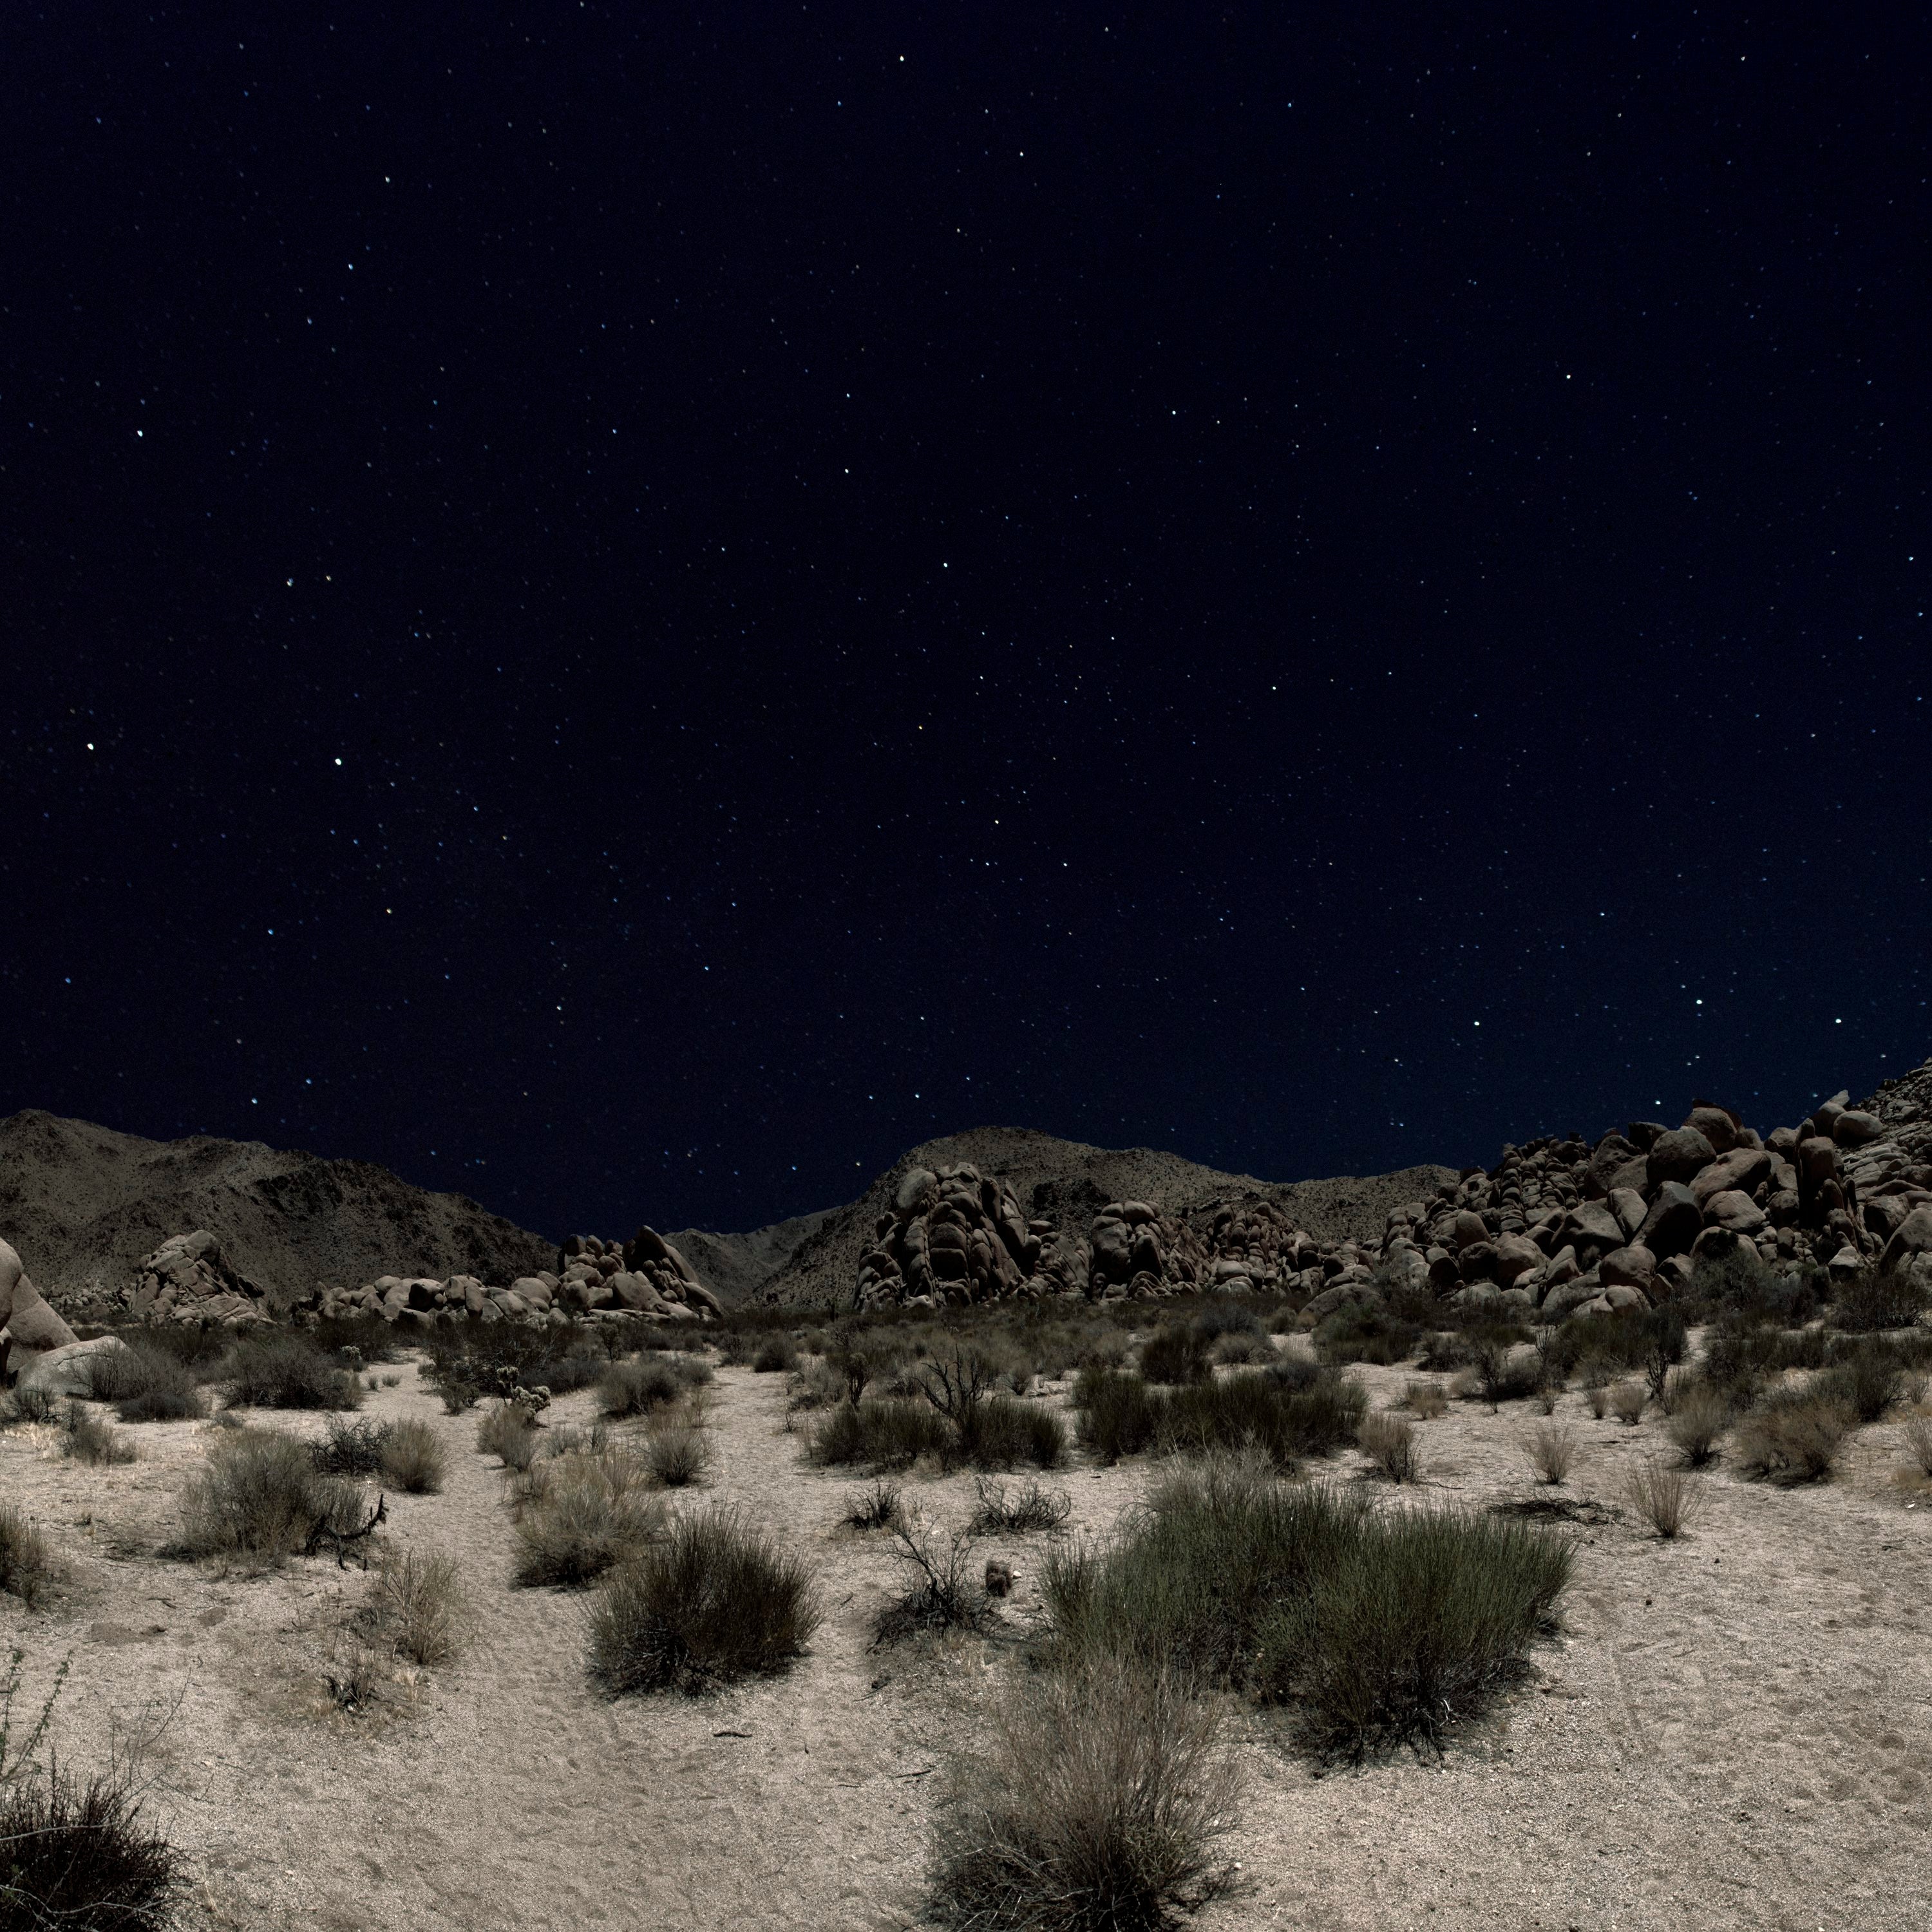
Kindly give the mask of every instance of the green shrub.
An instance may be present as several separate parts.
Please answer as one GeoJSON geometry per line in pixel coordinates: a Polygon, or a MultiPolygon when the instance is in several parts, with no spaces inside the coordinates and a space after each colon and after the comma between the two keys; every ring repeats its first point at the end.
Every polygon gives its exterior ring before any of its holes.
{"type": "Polygon", "coordinates": [[[1239,1783],[1214,1706],[1194,1700],[1170,1676],[1133,1672],[1105,1659],[1076,1673],[1036,1678],[993,1708],[988,1748],[952,1763],[938,1798],[930,1885],[934,1918],[962,1932],[1028,1928],[1029,1932],[1148,1932],[1172,1923],[1172,1910],[1202,1904],[1229,1876],[1213,1862],[1214,1846],[1232,1826],[1239,1783]]]}
{"type": "Polygon", "coordinates": [[[1418,1324],[1396,1317],[1382,1308],[1349,1302],[1332,1312],[1316,1327],[1312,1339],[1322,1360],[1336,1364],[1360,1363],[1387,1366],[1404,1361],[1414,1352],[1423,1332],[1418,1324]]]}
{"type": "Polygon", "coordinates": [[[1279,1481],[1256,1459],[1222,1456],[1157,1484],[1145,1514],[1112,1549],[1049,1552],[1042,1581],[1058,1660],[1076,1665],[1109,1655],[1150,1668],[1169,1666],[1298,1706],[1304,1738],[1322,1754],[1355,1755],[1412,1736],[1432,1740],[1516,1668],[1528,1642],[1547,1625],[1570,1571],[1571,1546],[1527,1526],[1455,1512],[1374,1512],[1331,1491],[1279,1481]]]}
{"type": "Polygon", "coordinates": [[[1157,1410],[1148,1384],[1138,1374],[1096,1364],[1080,1370],[1073,1395],[1078,1440],[1106,1464],[1150,1448],[1154,1438],[1157,1410]]]}
{"type": "Polygon", "coordinates": [[[96,1352],[86,1358],[89,1393],[94,1400],[115,1403],[120,1420],[126,1423],[199,1419],[206,1414],[206,1405],[194,1367],[173,1352],[148,1336],[139,1336],[119,1349],[96,1352]]]}
{"type": "Polygon", "coordinates": [[[414,1418],[398,1421],[389,1428],[382,1448],[380,1471],[387,1481],[401,1491],[412,1494],[435,1493],[441,1490],[446,1471],[446,1453],[442,1440],[431,1423],[414,1418]]]}
{"type": "Polygon", "coordinates": [[[228,1384],[228,1406],[277,1409],[351,1410],[361,1406],[363,1391],[355,1373],[322,1352],[302,1335],[284,1332],[250,1336],[233,1343],[221,1364],[220,1378],[228,1384]]]}
{"type": "Polygon", "coordinates": [[[956,1457],[958,1435],[944,1418],[923,1402],[888,1397],[854,1405],[843,1402],[827,1412],[810,1439],[808,1454],[812,1462],[824,1466],[860,1464],[884,1468],[903,1467],[926,1455],[948,1463],[956,1457]]]}
{"type": "Polygon", "coordinates": [[[1881,1340],[1869,1339],[1812,1378],[1810,1393],[1837,1402],[1861,1425],[1878,1421],[1899,1399],[1906,1374],[1905,1364],[1881,1340]]]}
{"type": "Polygon", "coordinates": [[[1326,1455],[1352,1441],[1367,1410],[1367,1396],[1361,1385],[1328,1370],[1303,1371],[1307,1365],[1283,1365],[1283,1371],[1242,1372],[1172,1392],[1160,1406],[1155,1432],[1155,1444],[1163,1450],[1197,1454],[1215,1449],[1235,1450],[1252,1443],[1286,1469],[1305,1456],[1326,1455]]]}
{"type": "Polygon", "coordinates": [[[620,1695],[676,1687],[695,1691],[752,1675],[772,1675],[802,1651],[821,1620],[817,1589],[806,1565],[724,1510],[710,1510],[684,1516],[673,1526],[667,1538],[625,1562],[600,1593],[591,1616],[590,1666],[593,1676],[610,1694],[620,1695]]]}
{"type": "Polygon", "coordinates": [[[1024,1462],[1044,1469],[1058,1467],[1065,1456],[1066,1433],[1064,1424],[1053,1411],[1030,1402],[996,1395],[968,1411],[958,1430],[958,1452],[962,1460],[982,1469],[1008,1469],[1024,1462]]]}
{"type": "Polygon", "coordinates": [[[1303,1742],[1322,1756],[1354,1758],[1412,1739],[1438,1744],[1446,1726],[1478,1710],[1488,1695],[1519,1674],[1530,1641],[1552,1628],[1556,1605],[1571,1574],[1573,1546],[1522,1522],[1453,1510],[1412,1510],[1362,1516],[1308,1590],[1286,1599],[1264,1621],[1254,1665],[1255,1688],[1263,1698],[1293,1702],[1303,1742]]]}
{"type": "Polygon", "coordinates": [[[1181,1384],[1203,1379],[1212,1373],[1207,1338],[1194,1327],[1171,1321],[1159,1327],[1142,1346],[1140,1352],[1140,1372],[1146,1381],[1154,1384],[1181,1384]]]}
{"type": "Polygon", "coordinates": [[[538,1440],[537,1426],[529,1409],[524,1405],[508,1400],[495,1402],[478,1418],[476,1440],[478,1454],[498,1455],[506,1468],[516,1472],[528,1471],[536,1458],[538,1440]]]}

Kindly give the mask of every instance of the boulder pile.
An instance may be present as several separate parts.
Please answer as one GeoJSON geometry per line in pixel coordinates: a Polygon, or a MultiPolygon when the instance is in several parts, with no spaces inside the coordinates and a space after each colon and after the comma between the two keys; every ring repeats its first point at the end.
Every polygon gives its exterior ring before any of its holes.
{"type": "Polygon", "coordinates": [[[38,1353],[72,1344],[76,1340],[71,1328],[44,1300],[26,1273],[19,1253],[4,1240],[0,1240],[0,1382],[4,1382],[10,1354],[22,1351],[38,1353]]]}
{"type": "Polygon", "coordinates": [[[657,1322],[710,1319],[722,1312],[721,1305],[676,1249],[648,1226],[641,1226],[628,1244],[582,1234],[569,1237],[559,1252],[556,1268],[518,1278],[506,1286],[487,1286],[474,1276],[458,1274],[442,1280],[386,1275],[358,1288],[325,1289],[296,1312],[323,1318],[377,1318],[420,1324],[476,1317],[486,1322],[513,1319],[561,1324],[572,1318],[657,1322]]]}
{"type": "Polygon", "coordinates": [[[264,1290],[233,1268],[214,1235],[204,1229],[170,1238],[146,1258],[126,1297],[131,1318],[158,1324],[175,1321],[237,1327],[268,1318],[264,1290]]]}
{"type": "Polygon", "coordinates": [[[853,1298],[856,1307],[973,1302],[1005,1297],[1154,1298],[1189,1291],[1281,1292],[1300,1299],[1316,1319],[1346,1302],[1405,1289],[1520,1316],[1643,1306],[1680,1292],[1698,1262],[1747,1248],[1772,1267],[1822,1265],[1840,1279],[1870,1268],[1914,1270],[1932,1284],[1932,1065],[1858,1108],[1838,1094],[1798,1125],[1760,1135],[1730,1108],[1700,1100],[1678,1126],[1640,1120],[1591,1141],[1570,1134],[1504,1148],[1500,1161],[1390,1210],[1380,1244],[1320,1241],[1258,1193],[1169,1213],[1143,1201],[1111,1202],[1093,1214],[1084,1232],[1047,1216],[1027,1216],[1010,1185],[970,1165],[907,1172],[860,1263],[853,1298]]]}

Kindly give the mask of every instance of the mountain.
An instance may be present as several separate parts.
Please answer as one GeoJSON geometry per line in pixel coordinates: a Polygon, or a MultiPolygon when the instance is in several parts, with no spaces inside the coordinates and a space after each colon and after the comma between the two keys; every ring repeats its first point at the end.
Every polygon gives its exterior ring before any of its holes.
{"type": "Polygon", "coordinates": [[[205,1228],[217,1236],[233,1266],[267,1291],[272,1306],[326,1283],[358,1284],[386,1274],[441,1277],[460,1272],[500,1283],[556,1264],[556,1244],[517,1226],[462,1196],[419,1190],[378,1166],[203,1136],[164,1143],[34,1110],[0,1120],[0,1236],[14,1244],[40,1290],[56,1304],[89,1299],[125,1286],[154,1248],[170,1236],[205,1228]]]}

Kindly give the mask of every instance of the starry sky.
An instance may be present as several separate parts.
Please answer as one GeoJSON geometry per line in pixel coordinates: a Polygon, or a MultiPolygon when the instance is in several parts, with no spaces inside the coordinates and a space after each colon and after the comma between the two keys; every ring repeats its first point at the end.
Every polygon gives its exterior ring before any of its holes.
{"type": "Polygon", "coordinates": [[[10,10],[0,26],[7,267],[0,314],[0,1114],[38,1106],[161,1138],[201,1131],[374,1160],[546,1232],[754,1225],[845,1199],[910,1144],[984,1122],[1178,1152],[1272,1178],[1494,1159],[1503,1140],[1681,1112],[1707,1094],[1768,1125],[1932,1055],[1932,628],[1928,628],[1925,23],[1905,10],[1197,7],[437,5],[10,10]]]}

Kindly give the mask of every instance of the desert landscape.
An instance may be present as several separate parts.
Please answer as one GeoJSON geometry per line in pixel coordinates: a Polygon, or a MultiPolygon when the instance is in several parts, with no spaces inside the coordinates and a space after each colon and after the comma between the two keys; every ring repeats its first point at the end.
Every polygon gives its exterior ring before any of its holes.
{"type": "MultiPolygon", "coordinates": [[[[329,1239],[388,1268],[360,1282],[278,1268],[268,1189],[235,1209],[252,1271],[237,1268],[210,1199],[116,1282],[100,1263],[129,1190],[90,1181],[66,1132],[65,1256],[32,1218],[24,1162],[8,1178],[24,1269],[4,1251],[11,1349],[0,1460],[0,1644],[16,1660],[9,1680],[0,1924],[274,1927],[1117,1925],[1617,1928],[1921,1925],[1932,1776],[1932,1404],[1931,1065],[1854,1108],[1843,1095],[1795,1127],[1760,1135],[1725,1109],[1508,1149],[1496,1166],[1274,1188],[1176,1161],[1012,1135],[914,1151],[856,1204],[764,1236],[704,1238],[736,1270],[721,1295],[672,1239],[576,1238],[512,1282],[430,1274],[345,1220],[329,1239]],[[92,1786],[106,1824],[63,1814],[92,1786]]],[[[484,1252],[450,1209],[434,1265],[484,1252]]]]}

